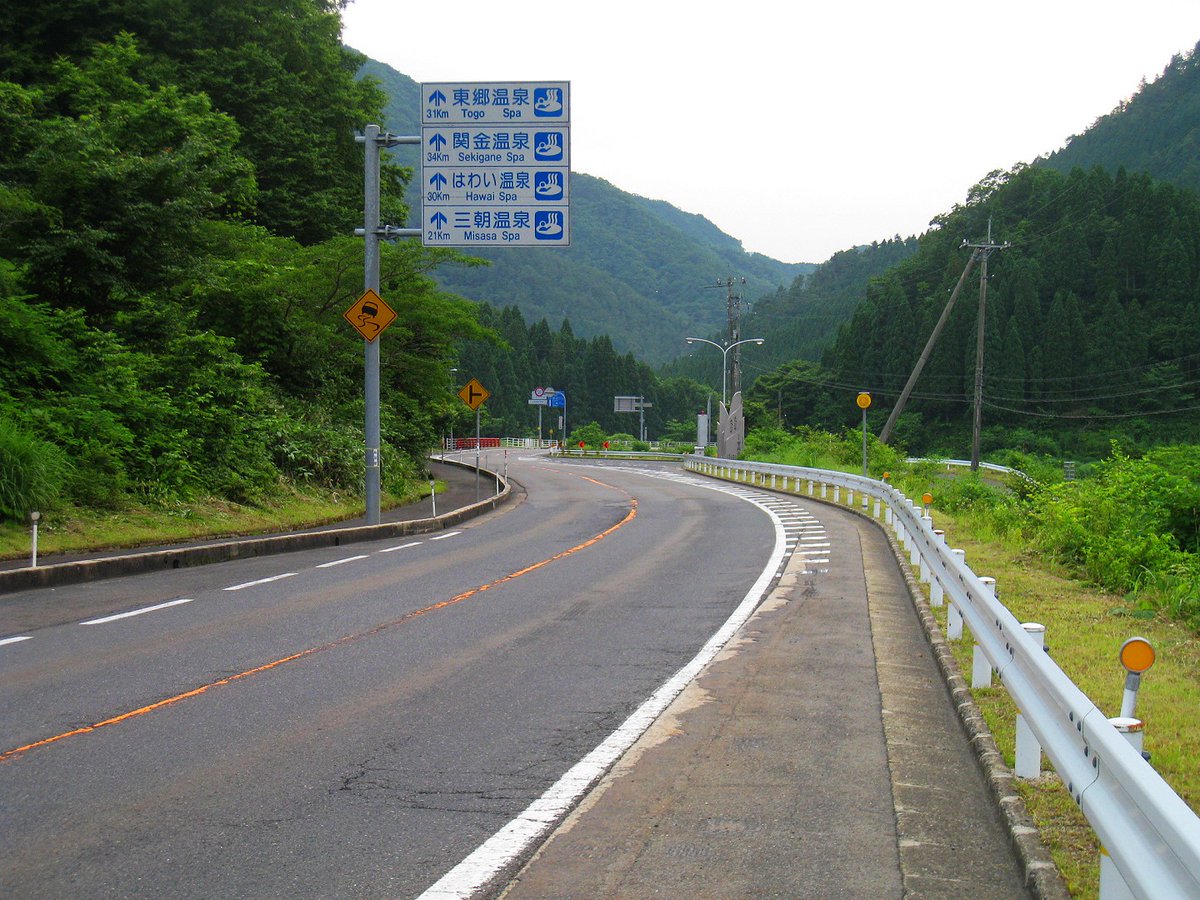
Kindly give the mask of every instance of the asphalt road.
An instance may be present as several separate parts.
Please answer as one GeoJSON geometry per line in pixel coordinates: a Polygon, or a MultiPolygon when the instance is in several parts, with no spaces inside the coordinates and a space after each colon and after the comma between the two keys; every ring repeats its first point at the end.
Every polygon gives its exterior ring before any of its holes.
{"type": "Polygon", "coordinates": [[[602,469],[509,456],[510,475],[528,491],[521,500],[445,534],[246,560],[38,592],[0,604],[0,635],[27,638],[0,646],[0,895],[16,897],[417,896],[546,791],[703,648],[777,559],[777,520],[729,493],[609,467],[602,469]],[[19,634],[4,614],[9,607],[25,611],[19,634]]]}

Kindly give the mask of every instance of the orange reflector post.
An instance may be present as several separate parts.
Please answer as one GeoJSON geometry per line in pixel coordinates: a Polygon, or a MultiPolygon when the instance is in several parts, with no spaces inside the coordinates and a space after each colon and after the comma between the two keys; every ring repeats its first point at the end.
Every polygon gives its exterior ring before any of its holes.
{"type": "Polygon", "coordinates": [[[1155,660],[1155,651],[1148,641],[1141,637],[1133,637],[1126,641],[1120,649],[1119,657],[1122,664],[1129,672],[1139,674],[1143,673],[1153,665],[1155,660]]]}

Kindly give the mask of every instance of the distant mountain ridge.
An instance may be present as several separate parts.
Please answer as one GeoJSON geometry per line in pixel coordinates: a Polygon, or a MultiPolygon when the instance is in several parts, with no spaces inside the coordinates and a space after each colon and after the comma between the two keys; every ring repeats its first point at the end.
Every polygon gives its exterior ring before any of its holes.
{"type": "Polygon", "coordinates": [[[1144,172],[1155,178],[1200,193],[1200,46],[1199,42],[1191,51],[1174,55],[1160,77],[1149,83],[1143,83],[1132,97],[1098,120],[1082,134],[1070,137],[1063,148],[1035,162],[1040,165],[1065,173],[1077,166],[1087,168],[1098,165],[1114,174],[1123,167],[1131,173],[1144,172]]]}
{"type": "MultiPolygon", "coordinates": [[[[515,305],[530,323],[545,319],[556,329],[565,318],[581,338],[608,334],[616,348],[655,366],[677,357],[685,348],[683,338],[693,334],[705,336],[723,327],[726,319],[725,292],[712,289],[718,280],[746,278],[739,291],[748,299],[778,292],[817,267],[812,264],[788,264],[745,250],[736,238],[729,236],[704,217],[682,211],[668,203],[627,193],[601,178],[571,172],[572,240],[570,248],[471,250],[470,255],[490,260],[490,266],[467,269],[445,268],[434,274],[445,289],[496,307],[515,305]]],[[[375,78],[389,97],[383,127],[398,134],[419,134],[419,84],[386,64],[368,59],[358,74],[375,78]]],[[[419,159],[411,147],[401,147],[396,154],[397,162],[419,169],[419,159]]],[[[409,202],[414,217],[420,210],[415,177],[409,202]]]]}

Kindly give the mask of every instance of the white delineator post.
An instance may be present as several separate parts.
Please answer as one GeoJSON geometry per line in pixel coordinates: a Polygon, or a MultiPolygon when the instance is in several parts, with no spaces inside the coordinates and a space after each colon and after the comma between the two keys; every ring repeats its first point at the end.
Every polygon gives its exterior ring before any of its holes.
{"type": "MultiPolygon", "coordinates": [[[[973,647],[972,688],[991,688],[993,668],[982,647],[976,638],[973,647]]],[[[980,580],[992,596],[996,596],[995,579],[988,576],[981,576],[980,580]]]]}
{"type": "MultiPolygon", "coordinates": [[[[947,631],[946,636],[948,640],[957,640],[962,638],[963,626],[963,620],[960,612],[952,601],[947,609],[947,631]]],[[[959,566],[965,566],[965,549],[953,548],[950,553],[956,557],[959,566]]]]}
{"type": "MultiPolygon", "coordinates": [[[[1017,777],[1031,779],[1041,777],[1041,745],[1028,724],[1023,714],[1018,711],[1016,722],[1016,738],[1014,772],[1017,777]]],[[[1045,644],[1045,626],[1039,623],[1022,623],[1023,628],[1044,650],[1045,644]]]]}

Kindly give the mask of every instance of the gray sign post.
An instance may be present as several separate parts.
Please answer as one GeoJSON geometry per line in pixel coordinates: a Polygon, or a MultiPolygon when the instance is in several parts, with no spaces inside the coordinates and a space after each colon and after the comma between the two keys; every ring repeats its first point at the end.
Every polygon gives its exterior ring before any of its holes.
{"type": "MultiPolygon", "coordinates": [[[[364,228],[355,231],[364,236],[364,289],[380,293],[380,241],[385,237],[408,237],[420,235],[420,230],[388,227],[380,225],[380,148],[405,144],[418,144],[421,137],[401,137],[381,132],[379,125],[367,125],[360,139],[365,146],[364,181],[364,228]]],[[[364,391],[365,495],[367,524],[379,524],[381,516],[380,507],[381,484],[380,469],[380,339],[364,340],[364,391]]]]}

